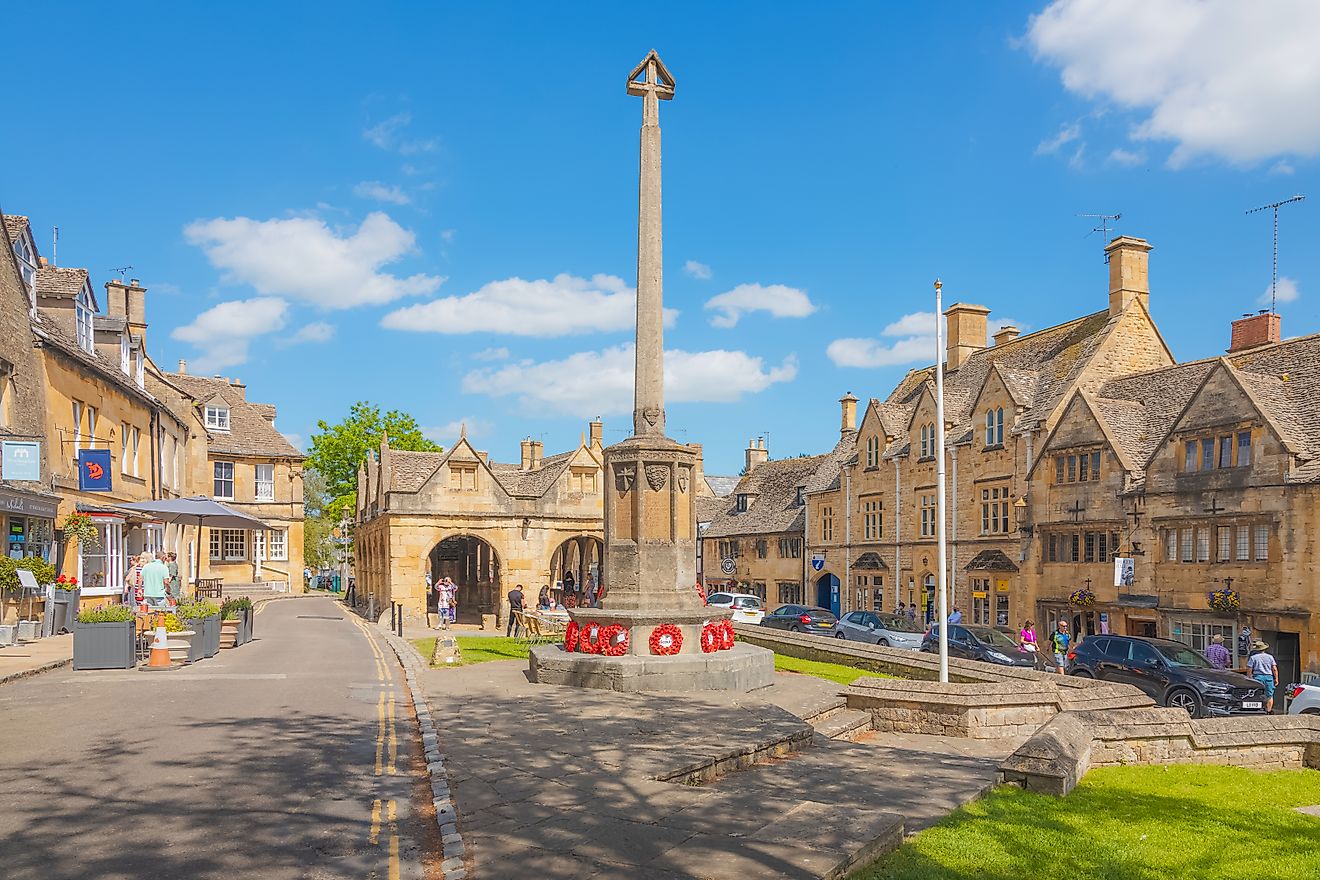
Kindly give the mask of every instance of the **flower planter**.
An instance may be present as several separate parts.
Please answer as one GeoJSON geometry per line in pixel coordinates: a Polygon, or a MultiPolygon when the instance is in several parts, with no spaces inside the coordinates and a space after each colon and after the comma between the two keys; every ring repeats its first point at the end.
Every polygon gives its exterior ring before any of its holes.
{"type": "Polygon", "coordinates": [[[216,614],[207,617],[202,620],[203,648],[204,657],[213,657],[220,651],[220,616],[216,614]]]}
{"type": "Polygon", "coordinates": [[[16,644],[17,638],[17,625],[0,625],[0,647],[10,646],[16,644]]]}
{"type": "Polygon", "coordinates": [[[72,631],[80,604],[80,590],[66,590],[57,588],[52,591],[51,605],[52,627],[50,633],[57,634],[66,631],[72,631]]]}
{"type": "Polygon", "coordinates": [[[240,644],[245,644],[252,641],[254,632],[254,624],[255,608],[242,611],[240,619],[242,622],[240,629],[241,636],[240,644]]]}
{"type": "Polygon", "coordinates": [[[187,629],[180,631],[166,633],[167,643],[169,647],[170,659],[172,663],[180,662],[193,663],[203,659],[202,648],[202,641],[198,630],[187,629]]]}
{"type": "Polygon", "coordinates": [[[73,626],[74,640],[73,665],[75,670],[94,669],[132,669],[136,661],[134,636],[135,632],[135,621],[129,620],[120,622],[82,623],[75,622],[73,626]]]}
{"type": "Polygon", "coordinates": [[[239,643],[238,639],[241,631],[242,623],[241,619],[236,618],[222,621],[219,626],[219,647],[222,649],[229,649],[237,647],[239,643]]]}
{"type": "Polygon", "coordinates": [[[39,621],[31,620],[20,620],[17,623],[19,641],[33,641],[39,638],[39,621]]]}

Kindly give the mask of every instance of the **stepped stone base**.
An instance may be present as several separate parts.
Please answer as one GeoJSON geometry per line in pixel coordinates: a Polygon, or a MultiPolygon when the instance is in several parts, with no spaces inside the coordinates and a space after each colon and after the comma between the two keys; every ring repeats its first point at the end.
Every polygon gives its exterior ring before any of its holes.
{"type": "Polygon", "coordinates": [[[766,649],[737,642],[732,649],[705,654],[681,654],[672,656],[630,655],[615,657],[566,652],[561,645],[541,645],[533,648],[530,657],[530,677],[533,682],[628,692],[749,691],[771,685],[774,680],[774,654],[766,649]]]}

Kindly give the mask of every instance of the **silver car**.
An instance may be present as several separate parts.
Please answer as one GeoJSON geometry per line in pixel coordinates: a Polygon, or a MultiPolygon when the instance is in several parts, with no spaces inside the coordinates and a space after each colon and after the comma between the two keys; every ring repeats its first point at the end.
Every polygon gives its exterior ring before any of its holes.
{"type": "Polygon", "coordinates": [[[854,611],[846,614],[835,624],[834,631],[835,638],[864,642],[889,647],[917,650],[921,647],[924,630],[918,625],[899,615],[864,611],[854,611]]]}
{"type": "Polygon", "coordinates": [[[1284,690],[1289,699],[1288,714],[1305,714],[1320,715],[1320,686],[1313,684],[1293,684],[1284,690]]]}

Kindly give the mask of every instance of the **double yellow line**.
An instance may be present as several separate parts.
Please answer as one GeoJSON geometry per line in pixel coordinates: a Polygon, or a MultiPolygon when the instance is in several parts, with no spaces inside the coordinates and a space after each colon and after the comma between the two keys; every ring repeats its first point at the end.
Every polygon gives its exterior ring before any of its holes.
{"type": "MultiPolygon", "coordinates": [[[[395,701],[392,694],[394,676],[390,665],[367,624],[354,616],[345,614],[348,619],[361,630],[372,653],[381,690],[377,703],[377,724],[374,761],[375,776],[395,775],[397,771],[398,743],[395,701]]],[[[396,800],[376,798],[372,804],[369,841],[372,846],[378,846],[383,826],[388,828],[388,880],[400,880],[400,858],[396,800]]],[[[377,880],[377,874],[374,870],[369,874],[370,880],[377,880]]]]}

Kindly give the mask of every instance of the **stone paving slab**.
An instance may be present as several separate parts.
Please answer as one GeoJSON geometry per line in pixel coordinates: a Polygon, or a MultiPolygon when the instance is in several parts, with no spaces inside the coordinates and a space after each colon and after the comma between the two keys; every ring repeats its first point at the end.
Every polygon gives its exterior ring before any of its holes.
{"type": "Polygon", "coordinates": [[[463,846],[461,869],[469,876],[706,878],[739,876],[809,878],[837,877],[900,844],[908,816],[922,824],[973,798],[992,782],[1005,746],[932,737],[867,737],[859,743],[829,741],[811,748],[812,728],[785,706],[809,716],[837,704],[839,685],[806,676],[777,674],[775,685],[750,694],[712,693],[682,695],[630,694],[531,684],[521,663],[511,661],[419,672],[436,725],[463,846]],[[757,757],[773,764],[724,775],[711,785],[695,786],[659,781],[702,765],[723,772],[734,755],[748,758],[768,743],[793,739],[802,752],[757,757]]]}
{"type": "Polygon", "coordinates": [[[70,665],[72,661],[73,634],[66,634],[42,638],[17,645],[0,648],[0,685],[44,672],[70,665]]]}

